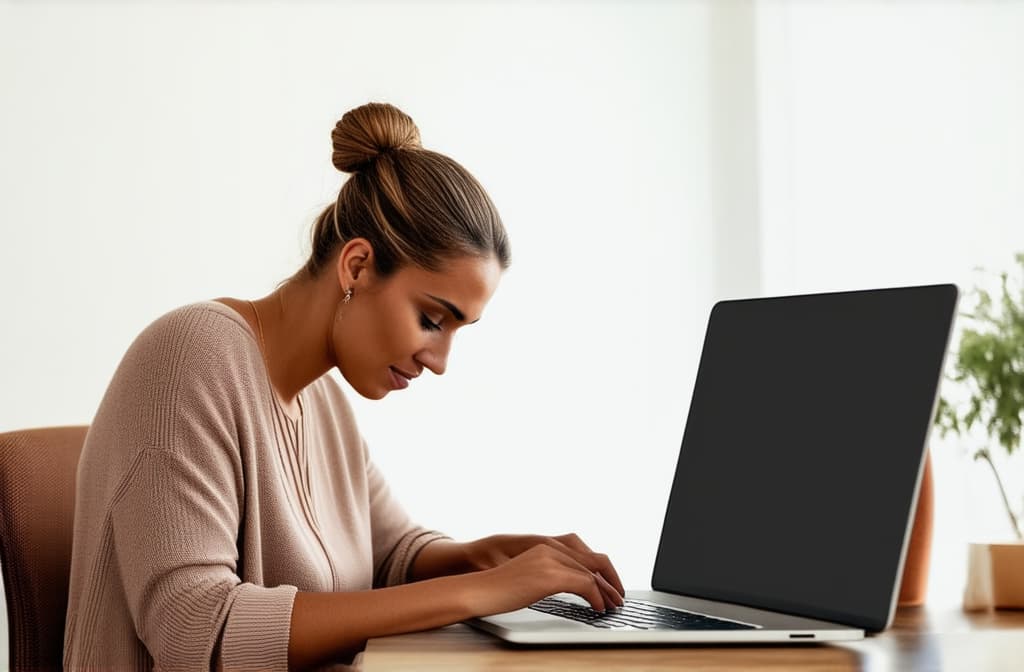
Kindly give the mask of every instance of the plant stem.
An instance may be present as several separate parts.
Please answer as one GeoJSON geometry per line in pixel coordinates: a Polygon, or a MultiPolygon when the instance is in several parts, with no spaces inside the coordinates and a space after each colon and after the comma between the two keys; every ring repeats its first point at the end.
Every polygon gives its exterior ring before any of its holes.
{"type": "Polygon", "coordinates": [[[1011,521],[1012,526],[1018,540],[1024,539],[1018,519],[1014,513],[1006,494],[1002,481],[990,456],[988,450],[983,449],[977,452],[976,457],[981,457],[989,464],[995,478],[1005,507],[1011,521]]]}

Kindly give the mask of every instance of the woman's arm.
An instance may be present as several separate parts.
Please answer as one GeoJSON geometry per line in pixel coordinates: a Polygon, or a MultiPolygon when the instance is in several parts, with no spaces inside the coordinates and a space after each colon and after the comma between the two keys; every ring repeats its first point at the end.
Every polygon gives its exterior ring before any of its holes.
{"type": "Polygon", "coordinates": [[[409,571],[409,581],[419,581],[476,571],[487,567],[477,565],[472,558],[472,543],[463,543],[445,539],[429,542],[416,556],[409,571]]]}
{"type": "Polygon", "coordinates": [[[542,598],[560,592],[572,592],[582,597],[598,610],[622,604],[622,595],[598,573],[581,564],[567,554],[550,545],[540,544],[491,569],[366,591],[343,593],[297,593],[293,604],[289,637],[288,663],[291,669],[300,669],[338,659],[349,658],[364,647],[367,639],[439,627],[473,617],[505,612],[525,607],[542,598]]]}
{"type": "Polygon", "coordinates": [[[434,628],[465,620],[473,615],[462,578],[455,576],[378,589],[344,593],[330,592],[300,592],[296,594],[292,611],[288,658],[291,670],[300,670],[332,660],[349,659],[362,649],[369,638],[434,628]]]}

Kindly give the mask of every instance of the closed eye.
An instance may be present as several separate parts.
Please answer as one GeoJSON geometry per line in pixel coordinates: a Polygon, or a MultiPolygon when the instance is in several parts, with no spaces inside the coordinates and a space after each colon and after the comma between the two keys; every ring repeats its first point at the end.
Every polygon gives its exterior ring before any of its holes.
{"type": "Polygon", "coordinates": [[[422,329],[429,331],[437,331],[441,330],[441,325],[432,321],[428,318],[426,314],[421,313],[421,317],[420,321],[422,329]]]}

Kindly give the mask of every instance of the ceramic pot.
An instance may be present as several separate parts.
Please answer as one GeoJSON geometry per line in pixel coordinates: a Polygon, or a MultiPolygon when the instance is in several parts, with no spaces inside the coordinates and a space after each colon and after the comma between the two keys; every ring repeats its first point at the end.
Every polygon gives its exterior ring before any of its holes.
{"type": "Polygon", "coordinates": [[[1010,541],[1002,543],[973,543],[969,545],[968,566],[968,579],[964,594],[964,608],[968,610],[982,610],[992,608],[1024,609],[1024,541],[1010,541]]]}
{"type": "Polygon", "coordinates": [[[923,605],[926,593],[932,542],[934,507],[934,488],[932,470],[932,461],[929,453],[926,457],[917,505],[898,598],[898,606],[902,607],[923,605]]]}

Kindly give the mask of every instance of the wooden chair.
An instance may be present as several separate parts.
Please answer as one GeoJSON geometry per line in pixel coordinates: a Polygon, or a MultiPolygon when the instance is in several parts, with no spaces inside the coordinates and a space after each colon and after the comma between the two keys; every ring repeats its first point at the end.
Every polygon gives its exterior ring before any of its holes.
{"type": "Polygon", "coordinates": [[[0,557],[6,598],[10,653],[9,670],[62,670],[63,646],[73,531],[77,465],[89,426],[67,426],[20,430],[0,434],[0,557]]]}

